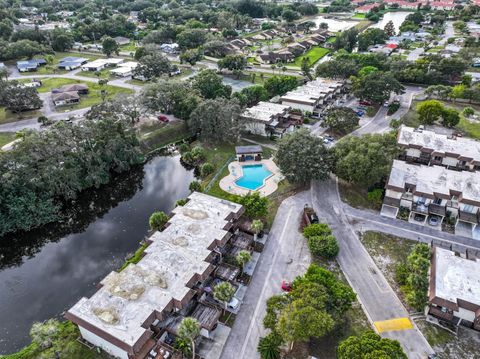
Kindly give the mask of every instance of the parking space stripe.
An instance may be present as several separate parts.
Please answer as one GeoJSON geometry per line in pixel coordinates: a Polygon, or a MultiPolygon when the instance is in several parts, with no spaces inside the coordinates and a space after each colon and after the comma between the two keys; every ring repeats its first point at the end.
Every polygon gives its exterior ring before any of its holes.
{"type": "Polygon", "coordinates": [[[382,321],[377,321],[373,323],[378,333],[380,333],[390,331],[396,331],[413,329],[414,328],[412,323],[410,319],[405,317],[406,318],[396,318],[388,320],[382,321]]]}

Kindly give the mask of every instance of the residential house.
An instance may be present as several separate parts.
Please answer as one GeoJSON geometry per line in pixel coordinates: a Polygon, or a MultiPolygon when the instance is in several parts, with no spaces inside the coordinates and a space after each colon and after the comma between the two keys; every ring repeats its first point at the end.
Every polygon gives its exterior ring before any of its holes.
{"type": "Polygon", "coordinates": [[[254,160],[255,161],[260,161],[262,158],[263,148],[259,145],[249,145],[247,146],[236,146],[235,148],[237,161],[241,162],[254,160]]]}
{"type": "Polygon", "coordinates": [[[139,63],[130,61],[131,62],[125,62],[121,64],[116,68],[110,71],[113,75],[120,77],[128,77],[133,75],[134,68],[135,69],[138,65],[138,64],[139,63]]]}
{"type": "Polygon", "coordinates": [[[58,88],[54,89],[52,89],[52,93],[75,92],[81,95],[85,95],[88,94],[89,90],[88,86],[85,84],[78,83],[80,84],[72,84],[64,85],[58,88]]]}
{"type": "Polygon", "coordinates": [[[479,221],[480,195],[480,172],[460,171],[448,169],[439,165],[430,166],[413,164],[398,160],[394,160],[389,178],[386,185],[386,190],[381,212],[383,216],[395,218],[401,208],[410,212],[409,219],[418,223],[430,223],[430,217],[434,218],[441,224],[446,217],[449,223],[455,224],[455,233],[465,233],[466,236],[473,236],[479,221]]]}
{"type": "Polygon", "coordinates": [[[273,64],[280,62],[286,62],[284,63],[293,62],[295,59],[295,55],[291,52],[287,50],[280,50],[282,51],[274,52],[270,52],[266,54],[260,54],[259,56],[260,60],[264,63],[273,64]]]}
{"type": "Polygon", "coordinates": [[[39,59],[33,59],[25,61],[17,61],[16,65],[19,72],[26,72],[37,71],[38,67],[46,64],[46,60],[41,58],[39,59]]]}
{"type": "Polygon", "coordinates": [[[65,92],[53,93],[52,91],[52,100],[55,106],[60,106],[78,103],[80,102],[80,98],[79,94],[75,91],[70,91],[72,92],[65,92]]]}
{"type": "MultiPolygon", "coordinates": [[[[200,338],[216,338],[215,331],[225,331],[224,326],[218,322],[221,312],[221,306],[211,297],[214,286],[223,281],[233,282],[240,272],[238,268],[221,263],[223,255],[233,247],[237,229],[236,224],[245,210],[240,204],[195,192],[188,197],[188,202],[183,206],[176,207],[164,230],[155,232],[147,241],[148,245],[143,256],[137,264],[129,264],[123,271],[109,273],[100,283],[100,289],[89,298],[81,298],[65,315],[67,319],[78,325],[82,338],[113,356],[122,359],[171,358],[173,351],[173,344],[178,333],[178,326],[185,317],[194,317],[199,321],[201,328],[200,338]]],[[[212,342],[208,339],[210,347],[212,342]]]]}
{"type": "Polygon", "coordinates": [[[480,170],[480,142],[469,138],[450,136],[419,128],[417,129],[402,125],[398,132],[397,141],[403,152],[400,156],[401,159],[411,162],[428,165],[437,165],[446,167],[446,168],[460,171],[464,170],[471,171],[475,171],[480,170]]]}
{"type": "Polygon", "coordinates": [[[428,314],[442,321],[447,322],[454,326],[462,325],[476,330],[480,330],[480,259],[469,259],[461,257],[449,250],[438,247],[433,247],[433,251],[431,259],[428,300],[428,314]]]}
{"type": "Polygon", "coordinates": [[[362,14],[366,14],[367,13],[373,9],[379,6],[379,4],[375,3],[373,4],[367,4],[356,8],[355,11],[362,14]]]}
{"type": "Polygon", "coordinates": [[[317,116],[326,109],[328,105],[335,103],[335,101],[345,96],[345,84],[339,81],[321,78],[317,78],[302,85],[280,97],[280,101],[282,105],[289,106],[294,109],[298,109],[305,113],[309,113],[315,116],[317,116]]]}
{"type": "Polygon", "coordinates": [[[81,66],[82,71],[100,71],[107,67],[112,67],[120,65],[124,62],[124,60],[119,58],[108,58],[106,59],[98,59],[91,62],[89,62],[81,66]]]}
{"type": "Polygon", "coordinates": [[[113,40],[120,46],[124,45],[128,45],[129,44],[131,40],[128,38],[120,36],[116,36],[118,37],[114,37],[113,40]]]}
{"type": "Polygon", "coordinates": [[[160,44],[160,49],[164,52],[172,54],[178,53],[179,51],[179,45],[176,43],[165,43],[161,45],[160,44]]]}
{"type": "Polygon", "coordinates": [[[261,101],[256,105],[245,110],[240,116],[245,125],[246,131],[252,134],[263,136],[282,137],[283,134],[293,132],[297,127],[303,123],[303,116],[299,113],[292,112],[290,106],[268,102],[261,101]]]}
{"type": "Polygon", "coordinates": [[[82,65],[88,62],[88,59],[84,58],[76,57],[65,57],[58,62],[60,63],[56,66],[60,69],[67,70],[73,70],[78,68],[82,65]]]}

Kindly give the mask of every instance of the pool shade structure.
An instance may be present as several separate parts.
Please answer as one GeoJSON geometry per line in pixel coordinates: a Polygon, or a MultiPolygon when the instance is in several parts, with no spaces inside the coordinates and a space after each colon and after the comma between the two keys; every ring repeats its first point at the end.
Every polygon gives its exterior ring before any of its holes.
{"type": "Polygon", "coordinates": [[[237,146],[235,147],[237,160],[240,162],[251,161],[261,161],[262,159],[263,148],[259,145],[252,145],[250,146],[237,146]]]}

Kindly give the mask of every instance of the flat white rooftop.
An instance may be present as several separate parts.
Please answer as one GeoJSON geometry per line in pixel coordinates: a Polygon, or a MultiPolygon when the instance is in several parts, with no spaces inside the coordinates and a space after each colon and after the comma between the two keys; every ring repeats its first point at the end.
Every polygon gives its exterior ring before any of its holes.
{"type": "Polygon", "coordinates": [[[189,196],[189,202],[182,207],[176,207],[173,211],[174,215],[169,221],[169,226],[162,232],[157,232],[149,238],[153,242],[145,251],[145,256],[136,264],[131,264],[121,272],[112,272],[101,281],[102,287],[90,299],[82,298],[68,312],[131,346],[135,344],[145,331],[142,325],[154,311],[162,312],[173,299],[180,301],[191,291],[186,285],[196,274],[202,275],[210,265],[206,260],[211,252],[208,248],[214,241],[223,239],[228,232],[223,229],[228,222],[226,218],[232,213],[238,214],[242,207],[238,204],[195,192],[189,196]]]}
{"type": "Polygon", "coordinates": [[[480,172],[459,171],[449,170],[441,166],[430,166],[409,164],[403,161],[398,160],[394,160],[388,183],[388,185],[401,188],[405,188],[405,184],[416,185],[416,191],[434,196],[435,192],[450,196],[450,190],[457,191],[462,193],[462,199],[480,202],[480,172]]]}
{"type": "Polygon", "coordinates": [[[281,97],[281,101],[295,101],[310,102],[313,104],[314,102],[323,98],[328,94],[333,92],[344,84],[340,83],[342,82],[328,79],[318,78],[316,79],[296,88],[293,90],[288,92],[281,97]]]}
{"type": "Polygon", "coordinates": [[[459,257],[453,252],[436,246],[435,251],[435,266],[436,270],[435,277],[435,296],[456,303],[458,298],[473,304],[480,305],[480,262],[459,257]]]}
{"type": "Polygon", "coordinates": [[[267,123],[271,121],[272,117],[283,114],[290,106],[268,102],[261,101],[256,105],[247,109],[242,113],[242,117],[249,118],[259,121],[265,122],[267,123]]]}
{"type": "Polygon", "coordinates": [[[401,145],[408,146],[410,145],[419,146],[423,148],[432,149],[437,153],[450,153],[459,155],[465,157],[472,158],[473,160],[480,161],[480,142],[467,138],[460,137],[450,138],[443,134],[439,134],[428,130],[418,130],[411,127],[401,126],[398,137],[398,143],[401,145]]]}

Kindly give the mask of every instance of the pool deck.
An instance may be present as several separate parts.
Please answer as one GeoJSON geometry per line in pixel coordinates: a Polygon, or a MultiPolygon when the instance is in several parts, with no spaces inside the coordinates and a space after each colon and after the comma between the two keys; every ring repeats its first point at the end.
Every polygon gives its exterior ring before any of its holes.
{"type": "Polygon", "coordinates": [[[278,190],[278,184],[284,177],[277,166],[272,159],[264,159],[260,161],[248,161],[242,162],[234,161],[229,164],[228,167],[230,174],[221,179],[219,183],[220,188],[225,191],[234,194],[241,195],[245,195],[251,192],[259,192],[263,196],[267,196],[278,190]],[[247,165],[254,165],[257,164],[262,164],[273,174],[265,179],[265,184],[258,189],[254,191],[239,186],[234,182],[243,176],[242,166],[247,165]]]}

